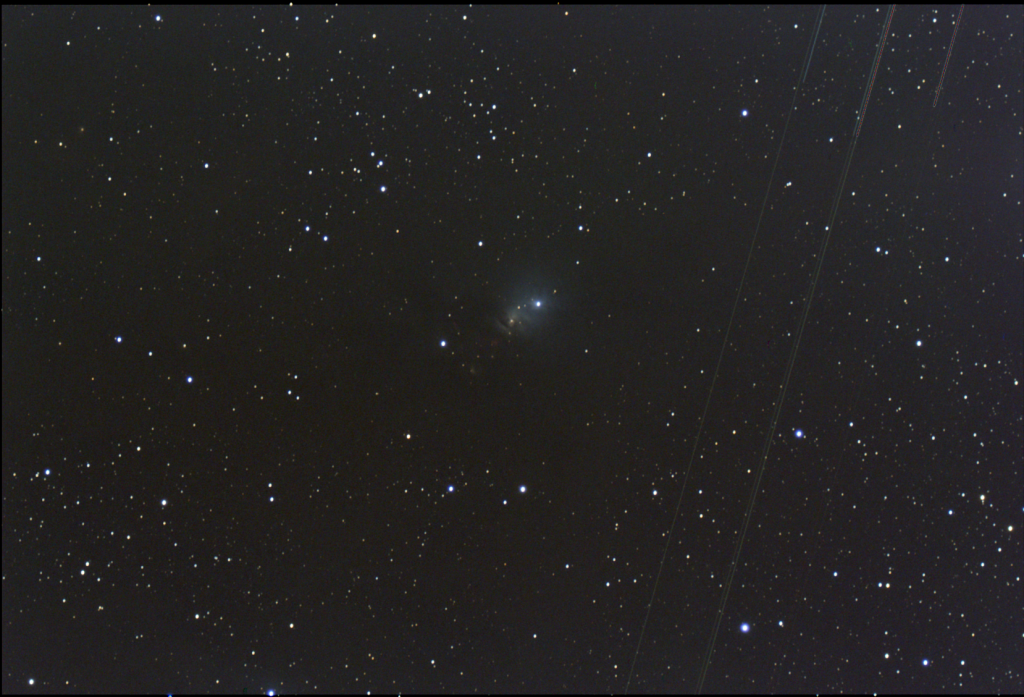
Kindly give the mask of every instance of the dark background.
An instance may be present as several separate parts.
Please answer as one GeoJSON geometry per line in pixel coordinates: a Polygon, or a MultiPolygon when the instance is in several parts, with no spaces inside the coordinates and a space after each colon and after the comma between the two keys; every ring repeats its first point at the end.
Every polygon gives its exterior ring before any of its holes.
{"type": "Polygon", "coordinates": [[[820,8],[3,9],[3,691],[290,691],[687,692],[697,690],[710,641],[717,639],[702,689],[711,692],[1019,692],[1024,689],[1022,359],[1024,328],[1022,8],[967,7],[962,16],[937,104],[932,105],[960,8],[897,7],[858,137],[854,138],[888,7],[827,7],[802,84],[820,8]],[[757,493],[717,634],[715,620],[754,489],[757,493]],[[773,417],[799,328],[804,328],[778,419],[773,417]],[[800,321],[823,249],[824,257],[805,324],[800,321]]]}

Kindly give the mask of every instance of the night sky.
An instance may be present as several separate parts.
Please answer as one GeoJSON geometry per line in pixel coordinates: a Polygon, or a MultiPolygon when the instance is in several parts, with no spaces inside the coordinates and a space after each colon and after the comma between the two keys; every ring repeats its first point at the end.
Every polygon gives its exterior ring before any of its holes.
{"type": "Polygon", "coordinates": [[[168,692],[489,691],[705,692],[872,691],[1024,691],[1024,205],[1024,13],[1021,8],[837,7],[786,8],[2,9],[3,692],[127,691],[168,692]]]}

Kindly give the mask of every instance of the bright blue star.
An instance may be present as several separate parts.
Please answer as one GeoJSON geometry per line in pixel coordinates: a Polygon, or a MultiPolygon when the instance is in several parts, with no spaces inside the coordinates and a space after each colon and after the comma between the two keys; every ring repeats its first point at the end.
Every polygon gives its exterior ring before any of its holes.
{"type": "Polygon", "coordinates": [[[795,437],[801,440],[804,436],[804,432],[802,430],[798,429],[794,432],[795,437]]]}
{"type": "Polygon", "coordinates": [[[744,633],[750,632],[749,631],[750,627],[748,623],[742,623],[740,626],[740,631],[744,633]]]}
{"type": "Polygon", "coordinates": [[[747,117],[749,113],[748,110],[745,109],[741,111],[741,116],[746,117],[747,117]]]}

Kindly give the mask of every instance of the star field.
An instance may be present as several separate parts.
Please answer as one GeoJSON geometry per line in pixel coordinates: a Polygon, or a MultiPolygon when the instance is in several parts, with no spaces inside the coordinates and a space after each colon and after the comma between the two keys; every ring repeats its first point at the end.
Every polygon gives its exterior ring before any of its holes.
{"type": "Polygon", "coordinates": [[[1024,692],[1024,391],[1024,16],[1020,7],[814,8],[3,8],[3,692],[1024,692]]]}

